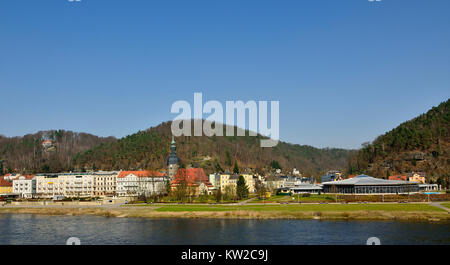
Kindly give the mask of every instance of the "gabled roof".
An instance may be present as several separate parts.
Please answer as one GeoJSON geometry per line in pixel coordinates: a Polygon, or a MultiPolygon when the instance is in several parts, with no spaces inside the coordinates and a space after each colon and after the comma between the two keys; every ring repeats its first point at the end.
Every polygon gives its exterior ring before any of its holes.
{"type": "Polygon", "coordinates": [[[0,178],[0,187],[12,187],[13,185],[13,183],[6,180],[2,178],[0,178]]]}
{"type": "Polygon", "coordinates": [[[131,174],[132,174],[138,177],[162,177],[166,175],[156,170],[141,170],[139,171],[120,171],[119,175],[118,173],[118,178],[123,178],[131,174]]]}
{"type": "Polygon", "coordinates": [[[184,180],[189,186],[193,185],[195,186],[203,183],[207,186],[210,187],[214,186],[209,182],[209,179],[203,169],[204,168],[181,168],[180,170],[179,168],[174,178],[174,179],[171,183],[172,185],[176,185],[182,183],[184,180]]]}
{"type": "Polygon", "coordinates": [[[370,176],[364,175],[358,175],[356,177],[339,181],[333,181],[321,183],[324,185],[390,185],[409,184],[414,184],[414,182],[395,180],[388,180],[376,178],[370,176]]]}
{"type": "Polygon", "coordinates": [[[413,173],[409,173],[408,176],[409,177],[413,177],[415,173],[416,174],[419,175],[421,177],[426,177],[426,173],[424,172],[411,172],[413,173]]]}

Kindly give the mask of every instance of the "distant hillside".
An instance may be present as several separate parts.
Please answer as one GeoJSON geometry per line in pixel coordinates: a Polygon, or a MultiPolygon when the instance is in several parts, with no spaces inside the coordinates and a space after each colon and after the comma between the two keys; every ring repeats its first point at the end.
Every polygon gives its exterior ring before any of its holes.
{"type": "MultiPolygon", "coordinates": [[[[270,169],[271,161],[276,161],[273,165],[279,164],[282,168],[290,170],[294,167],[308,174],[316,173],[331,169],[344,169],[347,164],[349,153],[352,151],[341,149],[320,149],[309,146],[296,145],[280,142],[275,148],[260,148],[260,142],[261,136],[223,137],[208,137],[204,136],[194,137],[183,137],[176,137],[177,147],[177,154],[181,159],[183,166],[203,167],[209,172],[217,172],[221,170],[232,170],[236,161],[240,169],[249,168],[261,172],[270,169]]],[[[94,168],[106,170],[131,169],[157,169],[166,168],[166,161],[169,151],[171,136],[170,121],[144,131],[141,131],[118,140],[102,144],[91,149],[74,156],[74,165],[81,168],[94,168]]]]}
{"type": "Polygon", "coordinates": [[[403,123],[394,129],[379,137],[359,151],[357,155],[351,157],[348,169],[349,172],[356,173],[367,173],[379,177],[385,177],[390,174],[398,174],[407,172],[418,171],[426,172],[432,181],[440,178],[448,181],[450,173],[450,99],[445,102],[441,103],[438,107],[434,107],[426,113],[419,116],[409,121],[403,123]]]}
{"type": "MultiPolygon", "coordinates": [[[[5,172],[25,172],[29,173],[42,172],[54,172],[72,170],[73,168],[72,158],[74,154],[87,150],[99,144],[111,142],[117,140],[113,137],[104,138],[85,133],[77,133],[69,131],[59,130],[52,130],[50,131],[41,131],[35,134],[29,134],[22,137],[8,137],[0,136],[0,160],[3,160],[3,168],[5,172]],[[44,140],[49,140],[48,145],[44,147],[42,144],[44,140]]],[[[0,162],[0,175],[2,171],[0,162]]]]}

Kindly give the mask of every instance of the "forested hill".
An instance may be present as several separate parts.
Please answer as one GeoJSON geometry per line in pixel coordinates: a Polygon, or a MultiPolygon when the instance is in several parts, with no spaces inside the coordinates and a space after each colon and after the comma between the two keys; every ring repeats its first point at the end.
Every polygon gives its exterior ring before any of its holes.
{"type": "Polygon", "coordinates": [[[99,137],[91,134],[83,133],[77,133],[69,131],[59,130],[51,130],[49,131],[43,131],[33,134],[29,134],[22,137],[10,137],[0,136],[0,161],[3,160],[3,171],[2,168],[2,163],[0,163],[0,174],[3,172],[18,172],[25,173],[48,172],[55,172],[73,170],[73,166],[72,159],[74,154],[87,150],[100,144],[116,141],[115,137],[99,137]],[[46,145],[42,145],[44,141],[48,141],[46,145]]]}
{"type": "Polygon", "coordinates": [[[387,175],[398,174],[415,171],[427,173],[431,180],[435,180],[439,178],[448,180],[450,171],[450,99],[436,107],[434,107],[426,113],[419,116],[409,121],[403,123],[394,129],[380,136],[371,143],[360,150],[356,156],[351,157],[348,170],[353,173],[366,173],[380,177],[386,177],[387,175]]]}
{"type": "MultiPolygon", "coordinates": [[[[260,148],[261,136],[209,137],[203,136],[187,137],[183,136],[175,138],[177,145],[177,154],[182,162],[182,166],[203,167],[209,172],[217,172],[223,170],[232,170],[236,162],[239,169],[250,168],[258,172],[264,172],[274,167],[290,170],[295,167],[308,175],[331,169],[345,169],[350,151],[342,149],[320,149],[309,146],[294,145],[282,142],[272,148],[260,148]]],[[[166,168],[166,160],[169,154],[169,147],[171,139],[171,122],[166,122],[154,127],[128,136],[118,140],[102,144],[75,156],[73,162],[76,167],[88,169],[118,170],[123,169],[161,169],[166,168]]]]}

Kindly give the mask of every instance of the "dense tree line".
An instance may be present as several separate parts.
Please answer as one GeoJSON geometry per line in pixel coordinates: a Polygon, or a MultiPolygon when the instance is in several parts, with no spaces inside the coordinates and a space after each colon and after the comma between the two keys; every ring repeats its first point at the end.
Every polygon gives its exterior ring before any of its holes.
{"type": "MultiPolygon", "coordinates": [[[[309,146],[294,145],[282,142],[273,148],[260,148],[260,141],[263,136],[248,136],[248,131],[245,136],[208,137],[204,136],[192,137],[183,136],[175,138],[177,145],[177,154],[180,158],[184,166],[201,167],[210,172],[218,172],[227,171],[239,173],[248,168],[264,173],[272,168],[271,162],[276,161],[278,168],[291,169],[295,167],[310,172],[319,172],[331,169],[344,169],[347,163],[348,156],[352,151],[341,149],[320,149],[309,146]]],[[[80,168],[92,168],[94,164],[97,168],[105,170],[136,169],[152,169],[165,168],[171,139],[171,125],[169,121],[156,127],[130,135],[116,141],[102,144],[84,152],[75,155],[73,160],[75,165],[80,168]]]]}
{"type": "Polygon", "coordinates": [[[3,173],[14,172],[30,173],[43,172],[56,172],[69,170],[73,170],[73,166],[72,159],[75,154],[89,149],[100,144],[115,141],[115,138],[111,137],[105,138],[85,133],[77,133],[69,131],[59,130],[41,131],[35,134],[29,134],[22,137],[8,137],[0,136],[0,160],[3,160],[2,166],[3,173]],[[45,148],[42,144],[43,140],[49,140],[53,143],[49,148],[45,148]]]}
{"type": "MultiPolygon", "coordinates": [[[[118,170],[161,169],[166,168],[166,161],[169,151],[171,136],[170,121],[152,128],[118,139],[111,137],[105,138],[83,133],[78,133],[60,130],[56,131],[44,131],[19,137],[6,137],[0,136],[0,160],[4,160],[3,166],[4,172],[21,172],[26,173],[72,171],[101,170],[118,170]],[[44,148],[41,143],[47,139],[52,140],[52,148],[44,148]]],[[[320,149],[304,145],[296,145],[280,142],[275,148],[260,148],[260,141],[263,137],[259,135],[255,137],[251,136],[246,131],[246,136],[222,137],[176,137],[177,145],[177,153],[182,162],[180,167],[201,167],[210,172],[244,172],[248,167],[259,173],[270,171],[273,167],[287,169],[298,168],[309,174],[321,172],[331,169],[344,169],[349,155],[352,151],[341,149],[320,149]]]]}
{"type": "Polygon", "coordinates": [[[378,137],[371,143],[366,143],[357,154],[350,156],[347,168],[348,173],[352,174],[357,173],[368,173],[380,177],[385,177],[391,174],[401,174],[406,172],[419,171],[426,172],[432,182],[439,179],[448,181],[450,169],[449,167],[450,161],[450,99],[431,109],[428,112],[402,124],[385,134],[378,137]]]}

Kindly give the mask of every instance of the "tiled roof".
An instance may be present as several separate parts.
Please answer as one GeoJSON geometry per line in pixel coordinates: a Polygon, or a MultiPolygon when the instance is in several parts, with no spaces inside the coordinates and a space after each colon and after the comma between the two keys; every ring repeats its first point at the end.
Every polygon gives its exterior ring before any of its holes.
{"type": "Polygon", "coordinates": [[[34,178],[36,176],[34,175],[28,175],[24,176],[25,178],[25,179],[29,180],[34,178]]]}
{"type": "Polygon", "coordinates": [[[139,171],[120,171],[118,178],[123,178],[131,174],[132,174],[138,177],[162,177],[166,175],[162,173],[155,170],[141,170],[139,171]]]}
{"type": "Polygon", "coordinates": [[[173,184],[178,184],[184,181],[189,185],[199,185],[200,183],[204,183],[207,187],[212,187],[212,185],[209,181],[209,180],[204,171],[203,168],[191,168],[185,169],[181,168],[183,169],[178,169],[177,173],[174,177],[174,180],[170,183],[173,184]]]}
{"type": "Polygon", "coordinates": [[[396,175],[394,176],[389,176],[389,178],[387,179],[392,180],[405,180],[407,179],[406,176],[402,175],[396,175]]]}
{"type": "Polygon", "coordinates": [[[13,185],[13,183],[6,180],[2,178],[0,178],[0,186],[3,187],[12,187],[13,185]]]}
{"type": "Polygon", "coordinates": [[[426,177],[426,173],[422,172],[411,172],[413,173],[409,173],[408,176],[411,177],[415,175],[413,174],[417,174],[421,177],[426,177]]]}

